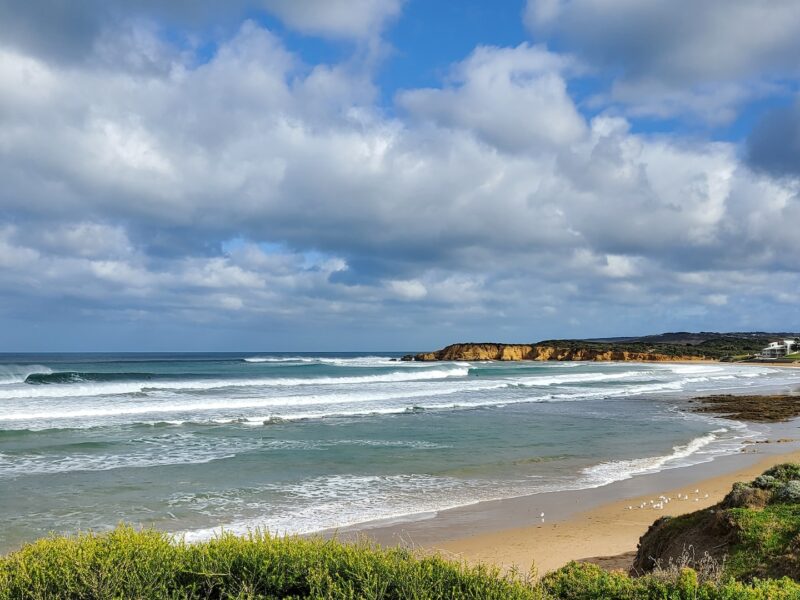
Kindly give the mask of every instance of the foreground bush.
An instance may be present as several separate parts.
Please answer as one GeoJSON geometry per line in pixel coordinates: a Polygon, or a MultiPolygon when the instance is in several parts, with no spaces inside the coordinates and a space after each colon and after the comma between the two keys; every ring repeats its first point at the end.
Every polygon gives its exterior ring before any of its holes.
{"type": "Polygon", "coordinates": [[[686,567],[672,577],[666,578],[663,573],[634,578],[620,572],[608,572],[595,565],[572,563],[546,576],[541,583],[542,592],[555,599],[564,600],[596,600],[600,599],[621,600],[800,600],[800,584],[788,578],[776,580],[756,580],[748,585],[731,580],[723,583],[699,582],[696,571],[686,567]]]}
{"type": "Polygon", "coordinates": [[[230,536],[195,545],[172,542],[168,535],[153,531],[138,532],[123,526],[107,534],[41,540],[0,559],[0,600],[23,599],[51,600],[152,599],[246,599],[301,598],[330,599],[462,599],[556,600],[779,600],[800,599],[800,585],[788,579],[756,581],[751,584],[699,582],[696,572],[686,568],[672,575],[632,578],[620,573],[608,573],[595,566],[573,563],[547,576],[536,585],[518,576],[501,576],[497,570],[484,567],[470,567],[435,557],[417,557],[404,550],[380,550],[368,545],[346,545],[333,541],[275,538],[258,534],[245,538],[230,536]]]}
{"type": "Polygon", "coordinates": [[[402,598],[433,599],[446,598],[493,599],[537,599],[541,597],[535,589],[518,578],[501,577],[496,570],[480,567],[468,567],[436,557],[415,558],[403,550],[382,551],[366,545],[346,545],[333,541],[275,538],[259,534],[244,538],[229,535],[201,544],[173,543],[168,535],[153,531],[135,532],[132,528],[121,527],[108,534],[40,540],[0,560],[0,599],[105,599],[128,598],[156,599],[207,598],[221,599],[290,598],[402,598]]]}

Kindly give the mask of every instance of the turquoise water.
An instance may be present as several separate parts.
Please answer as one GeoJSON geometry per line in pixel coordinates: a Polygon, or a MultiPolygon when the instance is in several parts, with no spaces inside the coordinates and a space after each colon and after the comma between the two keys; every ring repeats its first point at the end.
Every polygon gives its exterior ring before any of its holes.
{"type": "Polygon", "coordinates": [[[597,486],[636,475],[712,459],[717,454],[735,451],[752,432],[742,425],[678,411],[684,397],[699,392],[778,385],[800,381],[800,371],[754,367],[615,363],[405,363],[394,361],[401,354],[164,354],[130,355],[0,355],[0,552],[51,532],[109,528],[122,521],[151,525],[198,540],[223,527],[238,532],[259,526],[276,531],[304,533],[376,519],[409,516],[490,499],[555,490],[597,486]]]}

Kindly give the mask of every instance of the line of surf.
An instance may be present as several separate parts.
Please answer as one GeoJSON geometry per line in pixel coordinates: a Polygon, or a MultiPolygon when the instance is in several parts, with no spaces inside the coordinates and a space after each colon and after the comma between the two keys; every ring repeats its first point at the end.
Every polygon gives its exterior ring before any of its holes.
{"type": "Polygon", "coordinates": [[[360,376],[289,378],[255,378],[239,379],[197,380],[124,382],[114,383],[99,382],[88,384],[79,383],[17,386],[0,388],[0,399],[25,398],[80,397],[143,393],[161,390],[192,391],[244,387],[334,386],[341,385],[404,382],[424,380],[435,380],[468,376],[468,367],[448,367],[444,368],[398,370],[388,373],[360,376]]]}

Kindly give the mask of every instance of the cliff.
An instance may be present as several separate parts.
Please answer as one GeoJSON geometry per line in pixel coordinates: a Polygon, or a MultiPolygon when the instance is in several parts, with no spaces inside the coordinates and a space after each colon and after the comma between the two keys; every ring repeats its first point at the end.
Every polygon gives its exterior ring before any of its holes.
{"type": "Polygon", "coordinates": [[[405,356],[403,360],[433,361],[438,360],[497,360],[628,361],[706,360],[739,361],[753,356],[771,341],[800,336],[796,334],[753,332],[733,332],[729,333],[707,332],[673,332],[639,337],[583,339],[550,339],[527,344],[477,343],[454,344],[437,351],[405,356]]]}
{"type": "Polygon", "coordinates": [[[466,343],[464,344],[453,344],[434,352],[424,353],[413,356],[413,360],[422,361],[445,361],[466,360],[470,361],[493,360],[511,361],[516,360],[532,360],[533,346],[525,345],[482,343],[466,343]]]}
{"type": "Polygon", "coordinates": [[[438,351],[405,356],[403,360],[428,361],[485,361],[520,361],[524,360],[541,361],[658,361],[681,360],[702,360],[704,356],[690,355],[669,355],[652,351],[634,351],[603,347],[562,346],[542,344],[527,345],[522,344],[472,343],[463,343],[450,345],[438,351]]]}

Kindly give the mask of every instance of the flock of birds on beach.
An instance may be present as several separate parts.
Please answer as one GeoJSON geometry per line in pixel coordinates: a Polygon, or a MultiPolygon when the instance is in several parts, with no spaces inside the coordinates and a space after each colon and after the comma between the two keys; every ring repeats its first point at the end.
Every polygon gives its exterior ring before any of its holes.
{"type": "MultiPolygon", "coordinates": [[[[656,499],[641,503],[637,506],[628,505],[626,509],[629,510],[644,509],[663,510],[665,506],[674,500],[685,501],[690,500],[690,495],[678,493],[676,498],[661,495],[656,499]]],[[[692,493],[696,496],[693,498],[694,502],[699,502],[701,498],[701,492],[699,489],[695,489],[692,493]]],[[[540,518],[543,524],[545,521],[545,513],[541,511],[540,518]]],[[[702,497],[702,499],[709,499],[709,494],[705,493],[702,497]]]]}
{"type": "MultiPolygon", "coordinates": [[[[671,501],[675,500],[686,501],[690,500],[690,495],[678,493],[676,498],[660,495],[657,499],[646,502],[642,502],[638,507],[630,506],[632,505],[627,506],[627,510],[644,509],[662,510],[671,501]]],[[[700,502],[700,489],[695,489],[693,493],[696,497],[693,498],[694,502],[700,502]]],[[[703,499],[709,499],[709,494],[705,492],[703,499]]]]}

